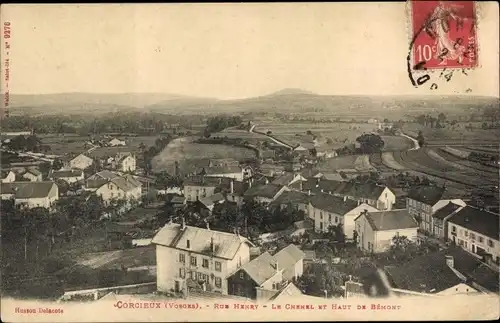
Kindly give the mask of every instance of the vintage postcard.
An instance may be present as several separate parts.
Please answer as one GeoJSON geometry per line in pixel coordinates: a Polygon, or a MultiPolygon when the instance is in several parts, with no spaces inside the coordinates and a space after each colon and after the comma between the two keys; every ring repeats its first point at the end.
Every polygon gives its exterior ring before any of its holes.
{"type": "Polygon", "coordinates": [[[414,320],[491,320],[499,318],[500,225],[499,221],[500,127],[499,84],[499,11],[498,2],[462,1],[410,1],[406,2],[147,4],[13,4],[1,6],[1,252],[1,320],[8,322],[170,322],[414,320]]]}

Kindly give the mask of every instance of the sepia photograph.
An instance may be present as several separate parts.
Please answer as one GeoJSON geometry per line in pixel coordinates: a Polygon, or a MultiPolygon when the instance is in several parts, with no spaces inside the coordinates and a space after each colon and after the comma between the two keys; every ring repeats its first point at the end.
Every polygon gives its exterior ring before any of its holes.
{"type": "Polygon", "coordinates": [[[488,320],[500,317],[500,146],[499,7],[497,2],[408,0],[399,2],[142,4],[9,4],[0,6],[1,28],[1,228],[1,320],[11,322],[166,322],[417,320],[488,320]]]}

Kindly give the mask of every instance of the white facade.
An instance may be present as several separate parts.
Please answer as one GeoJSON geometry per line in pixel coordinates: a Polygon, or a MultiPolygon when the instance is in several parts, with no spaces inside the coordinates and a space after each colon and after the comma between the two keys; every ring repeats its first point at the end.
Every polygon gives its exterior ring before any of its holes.
{"type": "Polygon", "coordinates": [[[70,168],[83,170],[87,168],[93,164],[93,160],[90,158],[84,155],[80,154],[69,162],[69,164],[70,168]]]}
{"type": "Polygon", "coordinates": [[[356,219],[355,223],[358,236],[357,245],[359,249],[370,252],[377,253],[383,252],[388,250],[392,243],[392,239],[397,235],[402,236],[406,236],[410,241],[416,242],[418,237],[417,228],[418,227],[393,230],[385,230],[381,231],[373,229],[364,215],[362,215],[356,219]]]}
{"type": "Polygon", "coordinates": [[[378,212],[379,210],[365,203],[361,204],[353,209],[344,214],[337,213],[323,210],[313,207],[310,202],[308,213],[311,218],[314,219],[314,228],[316,232],[327,232],[330,225],[337,225],[341,224],[343,227],[344,233],[347,239],[353,239],[353,231],[355,230],[355,226],[354,219],[358,216],[365,210],[369,212],[378,212]]]}
{"type": "Polygon", "coordinates": [[[136,158],[133,156],[130,155],[126,157],[119,161],[118,165],[118,169],[123,172],[132,172],[136,170],[136,158]]]}
{"type": "Polygon", "coordinates": [[[42,181],[42,174],[40,174],[36,175],[28,171],[22,175],[23,178],[30,181],[34,182],[38,181],[42,181]]]}
{"type": "Polygon", "coordinates": [[[130,190],[125,191],[118,186],[114,183],[110,181],[99,188],[95,191],[98,196],[101,196],[104,202],[108,203],[113,200],[140,200],[142,192],[140,185],[130,190]]]}
{"type": "Polygon", "coordinates": [[[69,184],[75,183],[79,181],[83,181],[84,180],[84,176],[83,171],[79,176],[75,176],[59,177],[58,179],[62,180],[69,184]]]}
{"type": "Polygon", "coordinates": [[[109,142],[110,147],[111,146],[124,146],[126,145],[125,141],[123,141],[115,138],[113,139],[109,142]]]}
{"type": "Polygon", "coordinates": [[[46,197],[32,198],[15,198],[15,205],[25,208],[32,208],[41,207],[51,209],[55,202],[59,199],[59,195],[58,186],[54,183],[46,197]]]}
{"type": "Polygon", "coordinates": [[[491,238],[474,231],[468,229],[462,226],[453,223],[453,218],[450,218],[448,225],[448,239],[454,241],[457,245],[470,252],[476,254],[478,250],[477,248],[480,248],[484,250],[488,253],[492,255],[494,261],[500,258],[500,238],[496,239],[491,238]]]}
{"type": "Polygon", "coordinates": [[[186,281],[189,277],[198,280],[201,275],[207,275],[202,277],[208,277],[210,283],[214,290],[223,294],[228,295],[228,290],[227,277],[238,270],[242,265],[250,261],[250,246],[246,243],[242,243],[233,259],[229,259],[219,258],[160,245],[156,245],[157,273],[157,290],[164,292],[168,292],[178,290],[184,290],[186,281]],[[208,268],[203,267],[203,259],[208,260],[208,268]],[[191,257],[196,258],[196,265],[193,265],[191,257]],[[217,286],[219,281],[220,287],[217,286]]]}
{"type": "Polygon", "coordinates": [[[214,177],[221,178],[219,177],[230,178],[239,181],[243,181],[244,177],[244,174],[242,169],[240,172],[226,173],[215,173],[207,174],[204,176],[209,177],[214,177]]]}
{"type": "Polygon", "coordinates": [[[6,183],[13,182],[15,181],[16,177],[15,173],[13,171],[9,171],[6,176],[6,177],[1,180],[2,183],[6,183]]]}
{"type": "Polygon", "coordinates": [[[184,189],[184,193],[187,200],[193,202],[198,200],[199,199],[210,196],[215,194],[215,191],[216,187],[214,186],[205,186],[189,185],[185,185],[184,189]]]}

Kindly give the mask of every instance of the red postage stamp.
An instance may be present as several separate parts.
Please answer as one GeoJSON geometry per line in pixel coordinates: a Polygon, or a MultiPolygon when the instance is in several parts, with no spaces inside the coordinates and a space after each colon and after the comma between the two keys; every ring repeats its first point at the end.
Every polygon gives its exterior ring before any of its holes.
{"type": "Polygon", "coordinates": [[[478,64],[477,47],[475,5],[474,1],[437,1],[413,0],[410,2],[411,10],[412,34],[411,52],[413,69],[474,68],[478,64]]]}

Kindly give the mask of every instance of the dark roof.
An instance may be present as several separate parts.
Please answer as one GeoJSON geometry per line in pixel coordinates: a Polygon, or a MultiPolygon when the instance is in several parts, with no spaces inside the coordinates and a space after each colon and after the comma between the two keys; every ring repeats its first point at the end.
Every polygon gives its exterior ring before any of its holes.
{"type": "Polygon", "coordinates": [[[445,187],[429,186],[422,186],[411,189],[408,194],[408,198],[424,203],[431,206],[438,202],[443,196],[445,191],[445,187]]]}
{"type": "Polygon", "coordinates": [[[294,244],[291,244],[284,248],[274,255],[274,257],[278,263],[279,268],[287,269],[293,266],[299,261],[305,257],[305,253],[294,244]]]}
{"type": "Polygon", "coordinates": [[[52,177],[54,178],[71,177],[78,177],[82,175],[83,171],[73,170],[63,170],[59,171],[55,171],[52,173],[52,177]]]}
{"type": "Polygon", "coordinates": [[[120,176],[108,170],[103,170],[89,177],[89,180],[104,179],[108,180],[120,176]]]}
{"type": "Polygon", "coordinates": [[[104,179],[88,179],[86,182],[86,187],[89,188],[96,188],[94,189],[100,188],[100,187],[108,182],[108,180],[104,179]]]}
{"type": "Polygon", "coordinates": [[[386,187],[378,185],[375,183],[354,183],[348,182],[350,183],[343,183],[344,185],[336,189],[336,193],[341,195],[350,196],[355,198],[359,198],[378,199],[386,187]]]}
{"type": "Polygon", "coordinates": [[[212,255],[211,246],[212,238],[214,242],[214,249],[213,256],[226,259],[233,259],[243,242],[252,245],[247,239],[239,235],[196,227],[186,226],[183,231],[181,224],[167,224],[157,233],[152,242],[156,244],[186,251],[189,251],[201,254],[212,255]],[[187,240],[190,244],[190,249],[187,248],[187,240]]]}
{"type": "Polygon", "coordinates": [[[32,175],[38,176],[42,174],[39,170],[35,168],[29,167],[26,172],[29,173],[34,174],[32,175]]]}
{"type": "Polygon", "coordinates": [[[438,210],[432,215],[433,217],[438,219],[443,220],[448,216],[460,208],[461,208],[461,206],[453,203],[451,202],[445,205],[445,206],[438,210]]]}
{"type": "MultiPolygon", "coordinates": [[[[233,194],[239,196],[243,196],[246,191],[249,187],[248,183],[234,180],[232,180],[233,182],[233,194]]],[[[219,187],[228,193],[230,192],[231,180],[232,179],[227,179],[229,180],[222,181],[222,183],[219,187]]]]}
{"type": "Polygon", "coordinates": [[[470,230],[486,236],[495,240],[499,240],[500,233],[499,232],[499,214],[495,213],[469,206],[466,206],[453,215],[448,221],[455,224],[466,228],[470,230]]]}
{"type": "Polygon", "coordinates": [[[470,280],[474,281],[483,287],[494,292],[498,291],[498,274],[484,264],[471,254],[459,247],[451,247],[447,249],[419,256],[409,261],[393,267],[386,267],[385,269],[394,288],[397,288],[419,292],[433,293],[437,293],[463,282],[446,263],[446,256],[453,256],[454,268],[455,269],[470,280]]]}
{"type": "Polygon", "coordinates": [[[203,168],[202,173],[209,175],[216,174],[226,174],[241,173],[242,169],[238,166],[217,166],[213,167],[207,167],[203,168]]]}
{"type": "Polygon", "coordinates": [[[265,252],[260,255],[254,259],[242,266],[241,270],[245,271],[255,282],[259,286],[266,281],[272,277],[277,274],[277,270],[275,266],[276,262],[275,258],[267,252],[265,252]]]}
{"type": "Polygon", "coordinates": [[[272,184],[268,184],[266,185],[262,185],[254,186],[248,189],[244,194],[244,196],[253,197],[259,197],[274,198],[274,196],[285,186],[272,184]]]}
{"type": "Polygon", "coordinates": [[[21,182],[1,183],[1,190],[0,190],[2,194],[14,194],[15,198],[21,199],[34,198],[40,198],[47,197],[52,187],[56,185],[53,181],[40,181],[38,182],[21,182]]]}
{"type": "Polygon", "coordinates": [[[295,178],[295,174],[291,173],[287,173],[283,175],[278,177],[272,181],[272,184],[281,185],[287,185],[295,178]]]}
{"type": "Polygon", "coordinates": [[[319,193],[311,197],[310,202],[313,207],[319,209],[326,211],[331,212],[342,215],[352,210],[358,206],[358,203],[355,201],[338,197],[328,194],[323,193],[319,193]]]}
{"type": "MultiPolygon", "coordinates": [[[[386,211],[376,212],[369,212],[364,215],[367,219],[368,222],[374,231],[379,231],[392,230],[412,228],[418,228],[418,224],[415,220],[409,213],[408,209],[401,209],[397,210],[386,211]]],[[[362,214],[355,219],[356,221],[360,216],[364,216],[362,214]]]]}
{"type": "Polygon", "coordinates": [[[221,184],[222,180],[222,179],[215,177],[194,176],[192,176],[184,181],[184,186],[190,186],[211,187],[217,187],[221,184]]]}
{"type": "Polygon", "coordinates": [[[285,191],[274,201],[271,203],[274,205],[279,205],[291,203],[294,204],[298,203],[307,204],[309,203],[310,195],[309,197],[306,193],[295,191],[285,191]]]}
{"type": "Polygon", "coordinates": [[[214,204],[217,202],[222,201],[225,199],[223,195],[220,193],[216,193],[216,194],[206,197],[200,199],[199,202],[208,207],[209,206],[214,204]]]}

